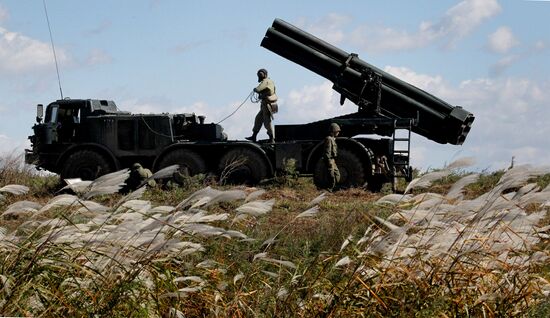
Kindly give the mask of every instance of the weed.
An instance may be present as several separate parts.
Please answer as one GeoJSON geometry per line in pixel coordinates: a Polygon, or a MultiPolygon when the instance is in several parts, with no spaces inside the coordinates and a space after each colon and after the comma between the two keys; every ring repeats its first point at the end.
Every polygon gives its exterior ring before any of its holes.
{"type": "Polygon", "coordinates": [[[298,183],[299,173],[296,167],[296,160],[292,158],[288,159],[285,159],[283,163],[283,169],[277,172],[277,174],[274,180],[278,186],[289,187],[294,187],[298,183]]]}

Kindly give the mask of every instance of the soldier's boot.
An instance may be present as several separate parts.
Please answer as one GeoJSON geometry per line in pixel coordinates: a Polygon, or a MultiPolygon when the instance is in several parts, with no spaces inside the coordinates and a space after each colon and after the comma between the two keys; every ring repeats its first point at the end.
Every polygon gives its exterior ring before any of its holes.
{"type": "Polygon", "coordinates": [[[268,133],[269,139],[269,141],[268,142],[272,144],[274,143],[274,138],[273,134],[268,133]]]}
{"type": "Polygon", "coordinates": [[[253,142],[256,142],[256,139],[258,132],[253,132],[252,136],[248,137],[245,137],[245,139],[253,142]]]}

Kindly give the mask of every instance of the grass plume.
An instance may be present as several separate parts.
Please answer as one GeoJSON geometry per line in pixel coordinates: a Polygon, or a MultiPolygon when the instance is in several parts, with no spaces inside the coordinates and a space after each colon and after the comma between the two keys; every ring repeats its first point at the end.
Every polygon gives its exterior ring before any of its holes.
{"type": "Polygon", "coordinates": [[[468,159],[453,163],[442,170],[421,175],[407,187],[407,194],[374,194],[361,189],[350,189],[327,193],[319,192],[309,179],[295,179],[292,187],[277,184],[264,189],[210,185],[201,189],[174,189],[168,194],[157,187],[149,190],[142,188],[125,196],[116,193],[126,171],[117,172],[74,189],[75,194],[45,195],[48,191],[37,188],[37,184],[47,185],[51,182],[38,179],[51,177],[14,175],[0,181],[0,188],[10,185],[27,186],[28,192],[7,192],[0,206],[0,314],[8,316],[222,317],[293,316],[376,317],[417,315],[421,317],[444,316],[541,316],[549,312],[550,276],[548,239],[550,235],[548,168],[521,166],[489,174],[469,174],[460,170],[472,161],[468,159]]]}

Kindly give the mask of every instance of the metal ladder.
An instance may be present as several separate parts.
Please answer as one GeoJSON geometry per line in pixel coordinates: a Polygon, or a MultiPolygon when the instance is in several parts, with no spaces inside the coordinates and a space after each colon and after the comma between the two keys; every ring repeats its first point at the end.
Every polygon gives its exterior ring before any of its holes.
{"type": "Polygon", "coordinates": [[[414,119],[405,120],[402,119],[394,121],[394,130],[392,138],[393,140],[393,156],[392,161],[393,165],[392,178],[392,188],[395,193],[396,190],[396,183],[398,178],[408,179],[409,175],[410,152],[411,146],[411,132],[414,119]],[[402,132],[398,137],[398,131],[402,132]]]}

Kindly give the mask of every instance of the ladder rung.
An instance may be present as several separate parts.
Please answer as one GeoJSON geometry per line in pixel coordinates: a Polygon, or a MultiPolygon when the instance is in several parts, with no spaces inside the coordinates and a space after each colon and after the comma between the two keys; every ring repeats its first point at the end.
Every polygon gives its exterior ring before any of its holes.
{"type": "Polygon", "coordinates": [[[394,138],[394,141],[408,141],[411,139],[407,138],[394,138]]]}
{"type": "Polygon", "coordinates": [[[394,150],[394,153],[398,153],[400,154],[404,153],[408,153],[411,151],[407,150],[394,150]]]}

